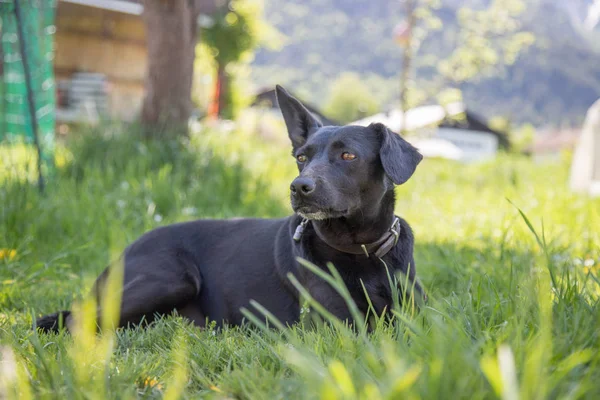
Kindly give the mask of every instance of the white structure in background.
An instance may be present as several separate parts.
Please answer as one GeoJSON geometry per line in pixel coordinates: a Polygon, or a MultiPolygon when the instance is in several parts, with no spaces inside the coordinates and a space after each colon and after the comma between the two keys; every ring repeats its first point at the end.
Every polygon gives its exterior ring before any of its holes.
{"type": "Polygon", "coordinates": [[[600,100],[597,100],[590,108],[587,113],[581,136],[575,150],[571,167],[570,186],[573,191],[583,193],[587,193],[593,196],[600,196],[600,100]]]}
{"type": "Polygon", "coordinates": [[[499,145],[498,137],[488,132],[446,127],[439,127],[437,130],[437,137],[448,141],[458,147],[462,152],[461,161],[476,161],[490,159],[495,157],[498,151],[499,145]]]}
{"type": "MultiPolygon", "coordinates": [[[[437,125],[443,121],[447,116],[457,116],[465,111],[463,103],[452,103],[447,106],[445,110],[442,105],[432,105],[417,107],[406,111],[406,130],[411,131],[417,130],[437,125]]],[[[395,109],[387,113],[381,113],[353,122],[349,125],[367,126],[372,123],[382,123],[395,132],[400,132],[404,125],[404,114],[399,110],[395,109]]]]}
{"type": "Polygon", "coordinates": [[[448,140],[436,138],[429,138],[419,139],[415,138],[410,140],[412,145],[416,147],[423,156],[429,158],[443,158],[458,161],[464,159],[464,154],[462,150],[448,140]]]}
{"type": "Polygon", "coordinates": [[[438,157],[468,162],[489,159],[495,157],[500,146],[499,134],[486,127],[484,123],[478,121],[467,112],[463,103],[450,103],[445,107],[438,105],[423,106],[411,109],[406,112],[406,122],[401,111],[395,110],[388,113],[380,113],[354,122],[349,125],[366,126],[374,122],[380,122],[389,127],[392,131],[399,132],[406,126],[406,131],[416,131],[417,135],[407,139],[416,146],[425,157],[438,157]],[[461,117],[465,120],[464,124],[460,122],[461,117]],[[475,124],[470,124],[471,120],[475,121],[475,124]],[[452,120],[456,122],[447,123],[452,120]]]}

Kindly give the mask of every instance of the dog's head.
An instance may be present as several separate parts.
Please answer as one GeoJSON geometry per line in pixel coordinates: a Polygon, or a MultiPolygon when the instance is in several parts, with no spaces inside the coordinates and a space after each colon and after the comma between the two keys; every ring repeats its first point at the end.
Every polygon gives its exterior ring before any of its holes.
{"type": "Polygon", "coordinates": [[[393,190],[394,184],[399,185],[405,182],[411,177],[423,156],[413,146],[381,124],[372,124],[368,127],[354,126],[323,126],[304,106],[278,85],[276,89],[278,102],[286,124],[300,174],[291,184],[291,203],[295,212],[306,218],[318,220],[343,217],[367,210],[379,203],[386,193],[393,190]]]}

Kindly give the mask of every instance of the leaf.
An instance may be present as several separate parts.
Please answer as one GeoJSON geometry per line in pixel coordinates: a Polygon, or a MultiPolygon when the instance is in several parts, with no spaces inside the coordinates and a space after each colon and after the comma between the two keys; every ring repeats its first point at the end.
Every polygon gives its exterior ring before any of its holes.
{"type": "Polygon", "coordinates": [[[405,373],[394,382],[391,393],[388,397],[391,399],[398,398],[397,396],[401,394],[413,386],[421,374],[422,368],[420,365],[414,365],[405,372],[405,373]]]}
{"type": "Polygon", "coordinates": [[[329,364],[329,371],[334,380],[345,396],[351,397],[356,395],[356,391],[352,382],[350,375],[343,364],[339,361],[335,360],[329,364]]]}

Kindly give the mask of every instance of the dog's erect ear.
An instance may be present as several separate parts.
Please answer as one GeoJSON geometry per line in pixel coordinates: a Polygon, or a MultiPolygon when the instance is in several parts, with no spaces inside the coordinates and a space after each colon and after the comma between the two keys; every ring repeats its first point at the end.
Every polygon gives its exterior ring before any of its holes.
{"type": "Polygon", "coordinates": [[[287,127],[289,136],[292,142],[293,148],[297,148],[303,145],[307,140],[309,135],[322,126],[322,125],[297,99],[292,96],[281,86],[277,85],[276,90],[277,100],[287,127]]]}
{"type": "Polygon", "coordinates": [[[396,185],[404,184],[413,174],[417,166],[423,157],[416,148],[406,141],[399,135],[391,131],[384,125],[380,123],[370,124],[370,128],[374,130],[379,134],[381,139],[380,158],[384,169],[386,173],[396,185]]]}

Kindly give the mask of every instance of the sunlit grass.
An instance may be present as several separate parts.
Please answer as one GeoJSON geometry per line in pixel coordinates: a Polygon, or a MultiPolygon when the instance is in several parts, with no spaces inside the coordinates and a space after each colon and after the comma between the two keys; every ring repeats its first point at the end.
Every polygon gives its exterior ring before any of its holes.
{"type": "MultiPolygon", "coordinates": [[[[416,398],[598,398],[600,394],[600,312],[598,308],[600,261],[600,201],[571,194],[567,189],[568,164],[538,165],[521,157],[504,155],[492,163],[468,165],[425,159],[412,180],[398,188],[397,213],[409,221],[415,231],[417,268],[431,301],[418,312],[409,307],[396,307],[397,323],[390,326],[373,316],[376,329],[371,333],[333,322],[314,329],[307,324],[322,312],[315,306],[297,326],[282,331],[255,329],[198,330],[176,316],[162,319],[146,330],[113,330],[109,313],[101,334],[96,334],[90,318],[96,306],[83,298],[98,273],[117,258],[119,251],[143,232],[160,225],[199,217],[282,216],[290,212],[287,201],[289,181],[295,176],[295,164],[286,145],[258,140],[248,132],[205,131],[185,141],[139,142],[136,135],[119,127],[102,127],[103,138],[97,130],[60,148],[62,160],[45,196],[40,196],[26,168],[2,161],[0,195],[0,347],[0,395],[16,398],[309,398],[343,399],[416,398]],[[35,335],[30,329],[33,316],[73,307],[86,309],[88,318],[78,319],[74,335],[35,335]]],[[[3,147],[0,153],[23,161],[29,149],[3,147]]]]}

